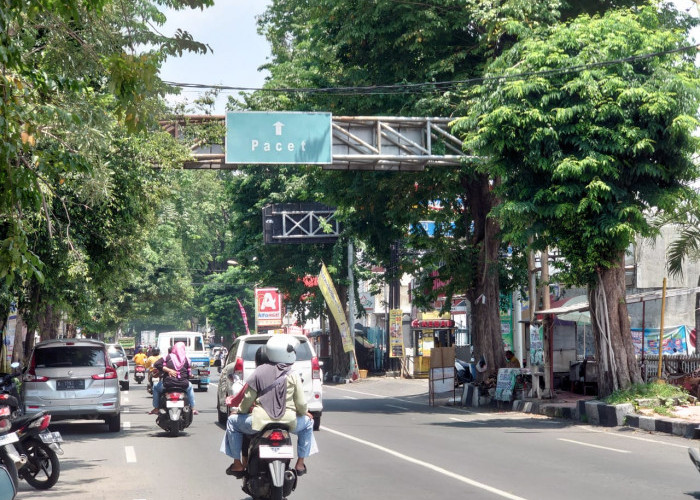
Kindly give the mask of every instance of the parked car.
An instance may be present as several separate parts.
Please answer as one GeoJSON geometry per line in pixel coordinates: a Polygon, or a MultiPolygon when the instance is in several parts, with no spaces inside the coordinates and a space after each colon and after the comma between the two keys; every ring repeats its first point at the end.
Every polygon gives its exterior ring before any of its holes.
{"type": "Polygon", "coordinates": [[[121,391],[129,390],[129,381],[130,365],[126,351],[120,344],[107,344],[108,352],[111,362],[116,368],[121,391]]]}
{"type": "MultiPolygon", "coordinates": [[[[232,386],[235,380],[247,380],[255,368],[255,355],[259,348],[265,344],[272,334],[255,334],[238,337],[232,345],[225,360],[218,386],[217,399],[217,411],[219,423],[225,423],[228,415],[228,409],[225,404],[226,398],[232,394],[232,386]]],[[[296,360],[292,369],[300,374],[309,410],[314,415],[314,430],[319,430],[323,408],[322,387],[322,376],[319,362],[312,345],[304,335],[293,335],[299,340],[300,344],[296,352],[296,360]]]]}
{"type": "Polygon", "coordinates": [[[112,365],[107,346],[101,341],[85,339],[56,339],[40,342],[34,347],[24,374],[22,389],[25,412],[29,414],[45,411],[51,414],[52,420],[71,419],[100,419],[106,422],[110,432],[118,432],[120,428],[120,390],[116,367],[112,365]]]}

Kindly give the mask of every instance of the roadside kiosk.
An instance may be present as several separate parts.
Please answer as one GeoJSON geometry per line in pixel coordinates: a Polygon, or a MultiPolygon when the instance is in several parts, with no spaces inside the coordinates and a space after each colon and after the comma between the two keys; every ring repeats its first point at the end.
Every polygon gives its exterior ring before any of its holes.
{"type": "Polygon", "coordinates": [[[432,348],[449,347],[454,346],[455,338],[455,323],[452,319],[446,318],[440,318],[438,313],[424,313],[422,319],[414,319],[411,323],[412,340],[415,347],[413,367],[413,376],[417,378],[428,378],[430,370],[430,357],[432,348]]]}

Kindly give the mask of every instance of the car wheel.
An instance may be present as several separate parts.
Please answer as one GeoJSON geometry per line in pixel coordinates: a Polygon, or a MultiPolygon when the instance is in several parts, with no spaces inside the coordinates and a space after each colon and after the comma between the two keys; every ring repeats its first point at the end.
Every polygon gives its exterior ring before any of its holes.
{"type": "Polygon", "coordinates": [[[117,414],[117,415],[110,416],[105,419],[105,422],[108,426],[108,431],[111,432],[119,432],[121,428],[120,415],[121,414],[117,414]]]}
{"type": "Polygon", "coordinates": [[[320,430],[321,418],[321,412],[317,412],[319,413],[313,413],[314,420],[313,429],[314,431],[318,431],[320,430]]]}

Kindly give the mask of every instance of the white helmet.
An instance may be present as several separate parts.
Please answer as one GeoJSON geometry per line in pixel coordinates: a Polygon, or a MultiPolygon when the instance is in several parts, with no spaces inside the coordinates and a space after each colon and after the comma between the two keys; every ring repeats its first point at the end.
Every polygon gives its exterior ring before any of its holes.
{"type": "Polygon", "coordinates": [[[266,353],[268,358],[271,363],[283,363],[290,364],[296,362],[296,349],[300,343],[294,336],[286,334],[275,334],[269,338],[266,344],[266,353]]]}

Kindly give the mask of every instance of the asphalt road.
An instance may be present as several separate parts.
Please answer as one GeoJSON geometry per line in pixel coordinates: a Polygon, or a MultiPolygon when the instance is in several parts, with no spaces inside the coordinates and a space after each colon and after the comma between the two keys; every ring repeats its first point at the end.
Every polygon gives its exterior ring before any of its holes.
{"type": "MultiPolygon", "coordinates": [[[[654,435],[630,429],[603,429],[527,414],[470,411],[466,408],[428,405],[426,380],[369,379],[349,385],[325,385],[322,430],[315,433],[320,452],[306,460],[309,471],[290,498],[312,500],[341,499],[422,499],[447,498],[494,499],[504,498],[536,500],[633,498],[643,500],[700,498],[700,476],[688,459],[687,448],[700,443],[668,435],[654,435]]],[[[214,386],[206,393],[195,393],[200,414],[184,435],[171,439],[155,425],[155,417],[146,414],[151,402],[144,387],[132,383],[130,391],[123,393],[122,433],[109,434],[104,423],[54,423],[51,429],[60,431],[65,439],[60,482],[46,493],[38,491],[21,482],[18,499],[91,500],[246,499],[239,482],[223,473],[230,460],[219,451],[224,429],[216,423],[214,386]]]]}

